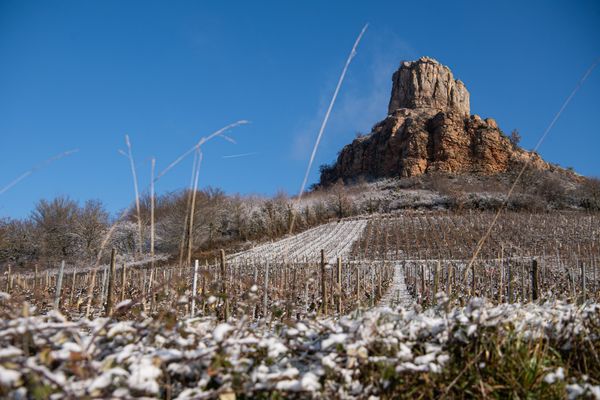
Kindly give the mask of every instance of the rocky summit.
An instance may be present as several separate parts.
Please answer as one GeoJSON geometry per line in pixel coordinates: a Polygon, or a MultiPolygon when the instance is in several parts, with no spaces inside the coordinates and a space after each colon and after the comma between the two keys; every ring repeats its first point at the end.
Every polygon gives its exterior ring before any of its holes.
{"type": "Polygon", "coordinates": [[[342,179],[347,182],[362,178],[371,179],[383,177],[411,177],[434,171],[457,173],[493,174],[506,172],[529,159],[531,164],[540,170],[551,167],[535,153],[526,151],[513,144],[499,128],[494,119],[470,115],[469,93],[463,82],[454,78],[450,69],[431,58],[423,57],[415,61],[402,63],[392,78],[393,84],[387,117],[374,126],[370,134],[358,138],[342,149],[334,165],[322,167],[320,184],[327,185],[342,179]]]}

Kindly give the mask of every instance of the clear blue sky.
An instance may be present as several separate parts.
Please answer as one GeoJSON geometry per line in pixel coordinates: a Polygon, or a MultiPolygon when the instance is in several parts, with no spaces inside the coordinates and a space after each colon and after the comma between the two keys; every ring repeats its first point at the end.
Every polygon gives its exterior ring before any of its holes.
{"type": "MultiPolygon", "coordinates": [[[[218,186],[229,192],[272,194],[281,188],[291,194],[298,191],[318,129],[349,50],[365,22],[370,24],[339,96],[309,180],[318,180],[318,165],[333,161],[341,147],[386,115],[392,74],[402,60],[428,55],[449,66],[471,91],[471,112],[496,119],[506,133],[519,128],[525,148],[531,148],[589,65],[600,55],[600,1],[531,2],[430,2],[402,1],[336,2],[306,1],[287,2],[121,1],[0,1],[0,188],[37,164],[62,151],[77,148],[81,150],[38,171],[0,196],[0,217],[25,217],[39,199],[65,194],[80,201],[92,198],[102,199],[112,213],[127,206],[134,196],[128,162],[117,150],[125,148],[124,134],[130,134],[143,188],[149,181],[150,157],[155,156],[160,170],[203,136],[231,122],[245,118],[253,123],[230,132],[237,145],[219,139],[206,146],[200,186],[218,186]],[[254,153],[237,159],[222,156],[254,153]]],[[[600,175],[600,67],[583,86],[539,151],[544,158],[588,175],[600,175]]],[[[191,158],[156,183],[159,194],[189,185],[191,158]]]]}

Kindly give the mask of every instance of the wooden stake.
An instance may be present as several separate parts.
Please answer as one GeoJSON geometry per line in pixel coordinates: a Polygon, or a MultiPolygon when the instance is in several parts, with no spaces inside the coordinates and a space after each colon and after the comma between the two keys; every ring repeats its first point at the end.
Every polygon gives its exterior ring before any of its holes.
{"type": "Polygon", "coordinates": [[[126,265],[124,262],[122,266],[121,277],[121,301],[123,301],[125,300],[126,280],[126,265]]]}
{"type": "Polygon", "coordinates": [[[596,293],[598,290],[597,269],[596,258],[594,255],[593,260],[593,271],[594,291],[594,295],[596,295],[596,293]]]}
{"type": "Polygon", "coordinates": [[[512,283],[513,279],[512,274],[512,266],[510,260],[508,260],[508,273],[507,286],[508,294],[507,292],[508,299],[508,303],[512,303],[512,283]]]}
{"type": "Polygon", "coordinates": [[[76,283],[77,268],[75,266],[73,273],[72,280],[72,284],[71,293],[70,295],[69,304],[72,305],[74,294],[76,283]]]}
{"type": "Polygon", "coordinates": [[[11,282],[12,274],[11,267],[9,264],[8,269],[8,271],[6,289],[7,293],[9,293],[9,295],[12,288],[11,287],[11,282]]]}
{"type": "Polygon", "coordinates": [[[358,264],[356,264],[356,292],[357,308],[360,308],[361,303],[360,292],[360,265],[358,264]]]}
{"type": "Polygon", "coordinates": [[[475,297],[476,295],[476,267],[475,262],[473,262],[472,269],[472,282],[471,297],[475,297]]]}
{"type": "Polygon", "coordinates": [[[521,266],[521,300],[524,304],[526,300],[526,281],[525,274],[526,276],[525,270],[525,266],[523,263],[521,266]]]}
{"type": "Polygon", "coordinates": [[[538,276],[538,263],[536,259],[533,259],[532,262],[531,280],[532,292],[532,297],[533,301],[537,301],[539,297],[538,276]]]}
{"type": "Polygon", "coordinates": [[[433,295],[435,300],[435,296],[438,292],[439,288],[439,278],[441,267],[440,261],[438,260],[436,265],[434,277],[434,291],[433,295]]]}
{"type": "Polygon", "coordinates": [[[105,315],[108,316],[112,314],[113,300],[114,285],[114,281],[116,273],[116,250],[113,248],[111,251],[110,269],[108,273],[108,281],[106,301],[105,311],[105,315]]]}
{"type": "Polygon", "coordinates": [[[585,269],[585,265],[583,261],[580,262],[581,272],[581,280],[582,292],[581,301],[582,303],[585,302],[587,297],[586,292],[586,280],[585,269]]]}
{"type": "Polygon", "coordinates": [[[194,268],[194,272],[192,286],[192,295],[191,312],[190,316],[194,318],[196,305],[197,283],[197,278],[198,272],[199,262],[196,258],[194,268]]]}
{"type": "Polygon", "coordinates": [[[325,254],[323,249],[321,249],[321,289],[322,305],[322,309],[323,315],[327,316],[328,310],[328,302],[326,289],[326,285],[325,278],[326,280],[325,271],[325,254]]]}
{"type": "Polygon", "coordinates": [[[223,249],[221,249],[220,252],[221,277],[222,283],[222,294],[224,298],[224,320],[227,321],[229,314],[229,300],[227,290],[226,264],[225,261],[225,253],[223,249]]]}
{"type": "Polygon", "coordinates": [[[342,265],[342,261],[340,256],[338,256],[337,259],[337,281],[338,303],[338,314],[342,315],[342,265]]]}
{"type": "Polygon", "coordinates": [[[60,267],[57,283],[55,296],[54,307],[55,310],[59,310],[60,302],[62,287],[63,274],[64,274],[65,261],[63,260],[60,267]]]}
{"type": "Polygon", "coordinates": [[[447,269],[447,277],[446,288],[447,296],[450,297],[451,295],[451,284],[453,277],[453,266],[452,264],[448,264],[447,269]]]}
{"type": "Polygon", "coordinates": [[[108,267],[104,267],[103,270],[102,282],[101,289],[101,300],[100,305],[101,307],[105,305],[106,296],[107,278],[108,271],[108,267]]]}
{"type": "Polygon", "coordinates": [[[91,311],[91,307],[93,296],[93,292],[95,284],[96,276],[97,271],[95,267],[92,272],[91,283],[88,290],[88,297],[87,301],[85,317],[88,319],[91,311]]]}
{"type": "Polygon", "coordinates": [[[425,279],[424,266],[422,263],[420,266],[421,290],[420,297],[420,302],[423,303],[424,303],[425,297],[425,279]]]}
{"type": "Polygon", "coordinates": [[[266,323],[267,318],[268,306],[268,295],[269,273],[269,262],[267,259],[266,264],[265,271],[264,288],[263,293],[264,291],[263,304],[263,317],[266,323]]]}
{"type": "Polygon", "coordinates": [[[202,274],[202,285],[201,289],[202,297],[202,311],[203,315],[205,313],[205,309],[207,296],[207,289],[206,282],[207,276],[209,273],[209,267],[208,260],[205,260],[205,265],[204,270],[202,274]]]}
{"type": "Polygon", "coordinates": [[[499,277],[498,296],[498,300],[497,300],[499,304],[503,303],[503,293],[504,289],[503,274],[503,247],[501,247],[500,259],[499,266],[499,277]]]}

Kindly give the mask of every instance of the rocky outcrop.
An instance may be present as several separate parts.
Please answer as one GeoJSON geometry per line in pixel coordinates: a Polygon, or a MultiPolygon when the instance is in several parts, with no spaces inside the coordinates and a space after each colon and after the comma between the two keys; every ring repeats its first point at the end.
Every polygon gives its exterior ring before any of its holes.
{"type": "Polygon", "coordinates": [[[430,108],[436,110],[450,111],[469,116],[470,109],[469,100],[469,93],[463,83],[459,80],[455,80],[449,68],[428,57],[423,57],[417,61],[411,62],[403,62],[399,70],[394,73],[392,79],[393,83],[392,92],[388,108],[388,114],[392,114],[396,110],[402,108],[414,109],[423,108],[430,108]]]}
{"type": "Polygon", "coordinates": [[[406,177],[415,176],[433,171],[460,173],[494,174],[504,172],[528,159],[537,168],[545,169],[549,167],[537,154],[524,151],[511,143],[491,118],[483,120],[478,115],[470,115],[469,93],[461,81],[455,80],[449,68],[430,58],[425,57],[413,62],[403,62],[393,76],[393,85],[387,118],[375,125],[369,135],[358,138],[342,149],[335,164],[321,169],[321,184],[327,185],[341,179],[349,181],[364,177],[368,179],[393,176],[406,177]]]}

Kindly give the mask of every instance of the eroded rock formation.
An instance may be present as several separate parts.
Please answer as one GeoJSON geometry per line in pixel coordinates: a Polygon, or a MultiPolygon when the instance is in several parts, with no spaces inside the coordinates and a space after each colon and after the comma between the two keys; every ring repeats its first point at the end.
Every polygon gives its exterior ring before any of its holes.
{"type": "Polygon", "coordinates": [[[492,174],[504,172],[528,159],[535,167],[544,169],[549,166],[536,154],[525,151],[514,145],[491,118],[483,120],[478,115],[470,115],[469,93],[461,80],[455,80],[449,68],[430,58],[424,57],[416,61],[403,63],[393,76],[393,85],[387,118],[375,125],[370,135],[358,138],[342,149],[334,165],[322,169],[321,184],[330,184],[341,178],[348,181],[361,177],[371,178],[395,176],[410,177],[433,171],[441,171],[453,173],[469,173],[492,174]]]}
{"type": "Polygon", "coordinates": [[[449,68],[428,57],[423,57],[416,62],[402,62],[400,69],[392,76],[393,86],[387,114],[391,114],[396,110],[400,108],[417,109],[421,108],[425,109],[429,108],[435,110],[454,111],[460,114],[469,115],[470,110],[469,101],[469,93],[463,83],[459,80],[455,80],[449,68]]]}

